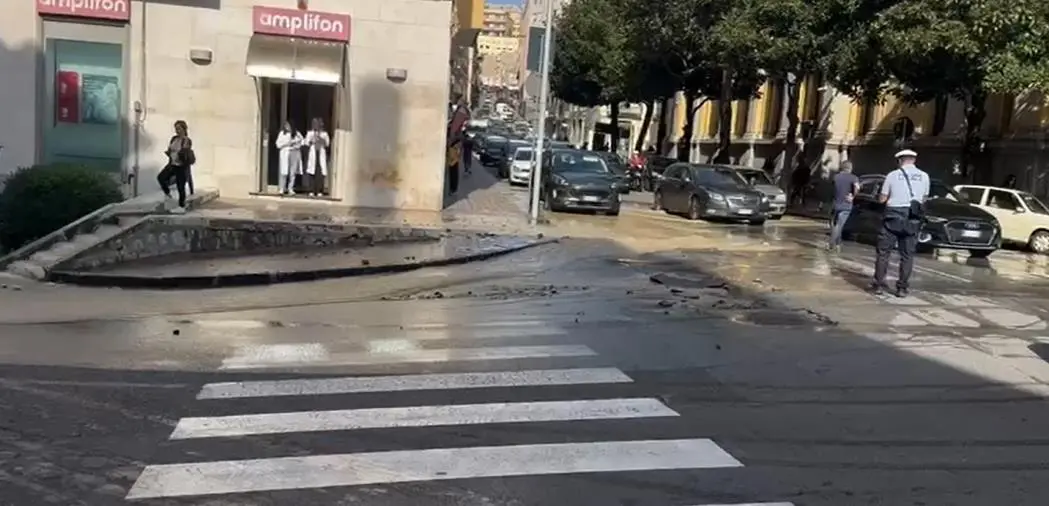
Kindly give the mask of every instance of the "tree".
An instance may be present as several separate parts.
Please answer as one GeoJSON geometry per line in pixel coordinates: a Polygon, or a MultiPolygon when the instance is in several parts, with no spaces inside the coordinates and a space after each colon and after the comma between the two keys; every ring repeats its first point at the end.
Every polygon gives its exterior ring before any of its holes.
{"type": "MultiPolygon", "coordinates": [[[[557,41],[550,81],[553,94],[566,102],[583,107],[610,106],[610,120],[614,129],[618,129],[619,104],[640,85],[640,80],[629,77],[633,64],[637,62],[629,37],[630,26],[621,19],[626,0],[577,0],[565,6],[556,24],[557,41]]],[[[611,145],[613,152],[618,148],[618,135],[613,135],[611,145]]]]}
{"type": "Polygon", "coordinates": [[[870,1],[860,3],[851,16],[853,27],[863,27],[863,37],[854,42],[845,55],[838,55],[836,62],[843,88],[868,98],[876,92],[889,93],[911,103],[920,103],[942,96],[950,96],[964,105],[965,130],[959,158],[961,169],[976,180],[990,182],[989,164],[979,164],[975,173],[968,173],[970,162],[982,144],[981,127],[986,115],[987,98],[994,93],[1014,94],[1033,89],[1049,92],[1049,3],[1038,0],[1012,0],[1006,3],[996,2],[945,0],[902,0],[881,9],[872,8],[870,1]],[[874,77],[884,80],[878,86],[871,82],[874,77]]]}
{"type": "Polygon", "coordinates": [[[764,75],[784,83],[787,126],[783,166],[789,171],[796,156],[799,119],[799,83],[806,76],[824,72],[828,53],[837,41],[837,3],[832,0],[741,0],[718,25],[715,36],[717,45],[724,59],[735,59],[736,68],[760,68],[764,75]]]}

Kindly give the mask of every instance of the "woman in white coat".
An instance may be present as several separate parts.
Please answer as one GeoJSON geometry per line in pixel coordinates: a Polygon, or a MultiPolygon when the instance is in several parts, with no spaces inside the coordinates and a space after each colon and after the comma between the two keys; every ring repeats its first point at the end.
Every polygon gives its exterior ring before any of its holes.
{"type": "Polygon", "coordinates": [[[323,120],[315,117],[312,121],[312,127],[305,137],[305,144],[309,147],[306,171],[306,188],[311,196],[326,196],[325,183],[328,173],[328,152],[330,145],[330,135],[325,131],[323,120]]]}
{"type": "Polygon", "coordinates": [[[279,151],[279,182],[281,194],[286,195],[293,195],[296,176],[302,175],[301,149],[304,144],[303,136],[293,128],[290,122],[285,122],[281,131],[277,136],[276,145],[279,151]]]}

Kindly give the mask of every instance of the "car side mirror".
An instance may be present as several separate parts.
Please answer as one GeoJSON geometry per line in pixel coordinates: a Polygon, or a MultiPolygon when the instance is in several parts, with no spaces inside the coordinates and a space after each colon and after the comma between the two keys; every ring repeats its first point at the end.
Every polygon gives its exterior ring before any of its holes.
{"type": "Polygon", "coordinates": [[[1026,211],[1021,207],[1016,207],[1015,209],[1015,213],[1020,214],[1020,213],[1024,213],[1026,211]]]}

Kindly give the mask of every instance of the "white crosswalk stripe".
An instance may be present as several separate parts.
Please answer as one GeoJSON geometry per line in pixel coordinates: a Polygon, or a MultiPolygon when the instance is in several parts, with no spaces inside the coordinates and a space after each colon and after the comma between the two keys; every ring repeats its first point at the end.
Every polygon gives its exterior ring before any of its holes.
{"type": "MultiPolygon", "coordinates": [[[[633,384],[633,379],[615,367],[535,369],[290,379],[210,383],[203,386],[196,398],[219,410],[225,403],[293,397],[300,403],[327,400],[341,409],[230,414],[181,418],[170,437],[173,442],[216,441],[221,439],[341,431],[385,430],[390,429],[419,431],[440,427],[463,427],[489,424],[582,423],[617,420],[644,423],[680,417],[679,413],[655,397],[616,395],[606,398],[504,402],[462,403],[461,395],[503,388],[596,387],[633,384]],[[437,391],[452,391],[456,402],[364,408],[344,405],[357,395],[387,394],[385,404],[390,404],[391,396],[437,391]]],[[[621,440],[486,445],[446,448],[426,448],[249,458],[147,465],[126,497],[130,500],[283,491],[305,491],[320,488],[468,479],[665,470],[695,470],[744,467],[742,463],[708,438],[649,439],[621,440]]],[[[338,351],[322,343],[253,345],[238,348],[218,366],[220,370],[233,370],[417,364],[487,361],[497,366],[523,358],[595,357],[597,352],[583,345],[502,346],[449,348],[370,346],[370,351],[338,351]]],[[[791,506],[787,503],[748,503],[722,506],[791,506]]],[[[403,341],[412,342],[412,332],[406,331],[403,341]]]]}

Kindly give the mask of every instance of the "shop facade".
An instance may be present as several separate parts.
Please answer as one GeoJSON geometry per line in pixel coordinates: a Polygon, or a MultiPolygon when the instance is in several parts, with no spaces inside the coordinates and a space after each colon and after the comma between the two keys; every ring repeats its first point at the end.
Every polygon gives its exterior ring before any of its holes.
{"type": "Polygon", "coordinates": [[[305,135],[317,119],[331,139],[324,196],[315,200],[354,207],[436,210],[442,208],[445,129],[447,115],[450,2],[417,0],[17,0],[0,19],[0,77],[0,116],[11,120],[0,123],[0,173],[36,163],[74,162],[126,177],[129,193],[156,191],[155,177],[165,161],[163,153],[176,120],[188,122],[198,160],[193,173],[196,186],[217,188],[225,198],[278,198],[276,137],[285,121],[305,135]]]}

